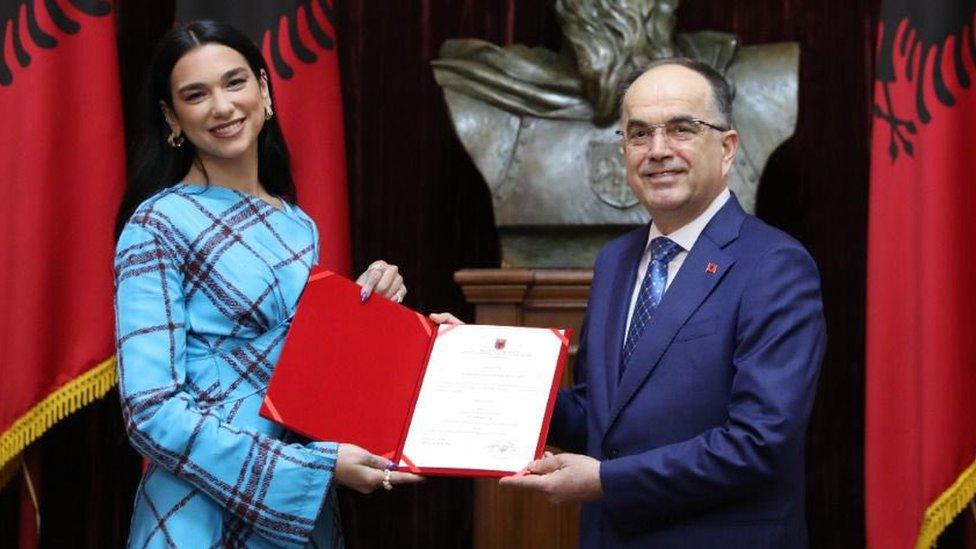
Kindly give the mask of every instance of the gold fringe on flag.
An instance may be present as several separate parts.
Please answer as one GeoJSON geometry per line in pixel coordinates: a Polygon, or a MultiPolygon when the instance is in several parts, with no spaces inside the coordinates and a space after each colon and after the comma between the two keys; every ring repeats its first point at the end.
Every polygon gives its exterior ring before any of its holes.
{"type": "Polygon", "coordinates": [[[945,491],[926,509],[916,544],[916,549],[929,549],[934,547],[939,535],[951,524],[954,518],[960,514],[976,495],[976,461],[963,472],[949,488],[945,491]]]}
{"type": "Polygon", "coordinates": [[[38,438],[52,426],[64,417],[97,399],[103,397],[116,383],[115,357],[112,357],[73,379],[35,405],[13,423],[10,428],[0,434],[0,469],[4,474],[0,475],[0,489],[12,478],[12,471],[7,465],[29,444],[38,438]]]}

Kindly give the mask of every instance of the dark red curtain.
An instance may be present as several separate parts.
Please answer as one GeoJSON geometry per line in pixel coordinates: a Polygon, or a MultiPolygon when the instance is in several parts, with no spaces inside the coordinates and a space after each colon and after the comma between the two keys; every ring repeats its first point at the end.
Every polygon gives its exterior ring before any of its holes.
{"type": "MultiPolygon", "coordinates": [[[[864,545],[863,442],[865,256],[869,145],[869,113],[878,0],[684,0],[678,11],[678,31],[713,29],[737,33],[745,44],[790,40],[801,43],[800,109],[796,135],[772,156],[763,179],[758,202],[758,215],[800,239],[817,259],[823,279],[829,342],[809,436],[807,504],[813,547],[855,547],[864,545]]],[[[515,42],[558,49],[562,39],[550,0],[417,0],[413,2],[338,2],[335,7],[345,114],[354,267],[360,269],[377,257],[399,264],[409,285],[408,305],[426,311],[450,310],[469,320],[471,313],[451,277],[458,268],[496,266],[499,256],[489,193],[455,136],[428,64],[445,38],[476,37],[503,44],[515,42]]],[[[43,531],[78,532],[74,540],[93,540],[83,533],[97,530],[103,543],[84,542],[73,545],[109,546],[124,538],[136,463],[122,437],[114,396],[63,425],[64,435],[45,437],[44,500],[76,503],[91,485],[102,485],[103,495],[90,512],[79,513],[66,503],[44,511],[43,531]],[[70,490],[55,483],[69,477],[70,490]]],[[[471,490],[467,480],[432,479],[423,485],[368,497],[346,496],[343,507],[349,547],[467,547],[471,539],[471,490]]],[[[131,99],[153,39],[172,22],[172,1],[121,0],[119,37],[124,96],[131,99]]],[[[0,546],[10,539],[8,526],[16,480],[0,497],[0,546]]],[[[940,542],[940,547],[955,547],[951,539],[940,542]]]]}

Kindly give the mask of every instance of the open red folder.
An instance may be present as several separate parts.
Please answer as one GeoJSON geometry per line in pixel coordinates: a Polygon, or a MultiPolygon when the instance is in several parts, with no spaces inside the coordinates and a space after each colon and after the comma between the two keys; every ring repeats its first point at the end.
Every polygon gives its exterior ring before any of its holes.
{"type": "MultiPolygon", "coordinates": [[[[364,304],[360,302],[360,286],[330,271],[318,271],[309,278],[261,409],[261,415],[312,439],[353,443],[419,474],[458,476],[500,477],[516,472],[520,467],[504,470],[476,468],[425,466],[404,455],[404,448],[432,350],[438,337],[438,327],[423,315],[377,295],[372,297],[364,304]]],[[[531,460],[541,457],[568,347],[570,331],[551,329],[553,336],[559,338],[558,354],[551,381],[543,379],[549,394],[540,401],[545,407],[541,428],[531,460]]],[[[445,334],[451,328],[445,326],[440,331],[445,334]]]]}

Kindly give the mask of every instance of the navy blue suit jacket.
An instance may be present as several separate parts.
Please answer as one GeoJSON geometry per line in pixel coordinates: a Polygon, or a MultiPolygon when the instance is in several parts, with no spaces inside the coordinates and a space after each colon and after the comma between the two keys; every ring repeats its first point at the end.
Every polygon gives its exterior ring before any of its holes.
{"type": "Polygon", "coordinates": [[[745,213],[733,195],[706,226],[656,310],[619,382],[618,378],[627,311],[649,225],[611,241],[598,255],[576,363],[577,384],[558,395],[549,442],[599,459],[604,497],[584,505],[581,515],[581,547],[613,547],[750,547],[806,547],[807,541],[804,513],[804,438],[826,342],[818,271],[807,251],[792,238],[745,213]]]}

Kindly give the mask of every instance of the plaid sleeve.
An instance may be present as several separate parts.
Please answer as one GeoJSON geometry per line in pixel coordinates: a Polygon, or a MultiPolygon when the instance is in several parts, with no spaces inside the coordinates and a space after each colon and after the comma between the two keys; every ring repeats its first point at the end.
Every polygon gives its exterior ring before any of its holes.
{"type": "Polygon", "coordinates": [[[303,215],[306,219],[313,233],[314,249],[312,261],[313,265],[321,264],[321,247],[317,224],[309,217],[303,213],[303,215]]]}
{"type": "Polygon", "coordinates": [[[325,500],[338,450],[334,443],[287,444],[258,432],[229,425],[208,409],[201,409],[187,391],[185,307],[181,273],[171,237],[148,227],[130,222],[119,239],[115,261],[117,340],[119,386],[125,423],[131,443],[142,455],[212,497],[230,513],[264,537],[281,546],[304,546],[308,541],[320,509],[325,500]]]}

